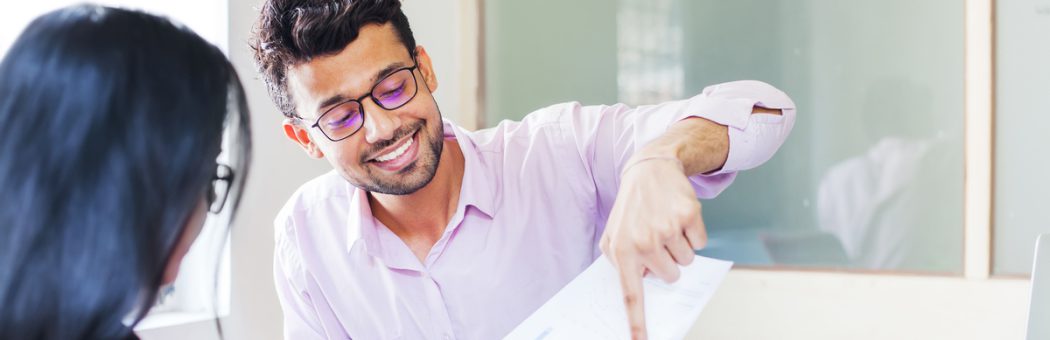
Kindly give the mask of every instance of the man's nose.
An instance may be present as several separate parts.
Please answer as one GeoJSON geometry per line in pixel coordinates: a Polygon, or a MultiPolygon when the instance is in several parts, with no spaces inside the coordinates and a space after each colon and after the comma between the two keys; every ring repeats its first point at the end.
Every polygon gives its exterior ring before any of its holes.
{"type": "Polygon", "coordinates": [[[370,100],[366,100],[363,104],[365,112],[365,134],[366,142],[373,144],[377,142],[393,138],[393,134],[401,125],[400,119],[395,111],[388,111],[383,109],[370,100]]]}

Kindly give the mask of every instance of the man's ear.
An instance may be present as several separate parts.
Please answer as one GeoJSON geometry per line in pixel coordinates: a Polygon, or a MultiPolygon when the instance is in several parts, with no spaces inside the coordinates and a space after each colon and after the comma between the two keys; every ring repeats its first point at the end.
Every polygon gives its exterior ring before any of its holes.
{"type": "Polygon", "coordinates": [[[300,125],[290,118],[287,118],[281,123],[286,136],[287,137],[298,145],[311,157],[318,159],[324,158],[324,154],[316,144],[312,140],[307,129],[300,125]]]}
{"type": "Polygon", "coordinates": [[[420,72],[428,88],[431,93],[435,92],[438,86],[438,81],[432,65],[431,59],[423,46],[416,46],[417,57],[417,61],[420,72]]]}

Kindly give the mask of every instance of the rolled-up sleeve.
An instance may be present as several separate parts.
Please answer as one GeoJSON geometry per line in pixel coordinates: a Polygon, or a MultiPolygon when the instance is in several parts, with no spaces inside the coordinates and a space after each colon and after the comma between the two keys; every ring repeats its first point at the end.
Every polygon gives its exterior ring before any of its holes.
{"type": "Polygon", "coordinates": [[[573,103],[552,107],[561,114],[557,117],[563,124],[563,134],[575,144],[585,166],[592,176],[601,201],[609,208],[619,186],[620,174],[631,156],[645,145],[664,134],[674,123],[690,117],[704,118],[728,127],[729,147],[728,158],[721,169],[707,174],[697,174],[689,177],[699,198],[713,198],[730,185],[739,171],[755,168],[770,159],[784,142],[793,127],[796,115],[794,103],[785,93],[770,85],[759,81],[736,81],[707,87],[700,94],[689,99],[633,108],[621,104],[610,106],[583,106],[573,103]],[[781,115],[751,113],[755,106],[781,110],[781,115]]]}
{"type": "Polygon", "coordinates": [[[706,87],[700,95],[690,99],[684,117],[701,117],[729,127],[728,131],[730,143],[729,155],[723,167],[710,175],[731,173],[754,168],[768,161],[783,144],[793,127],[796,116],[795,105],[788,95],[771,85],[758,81],[737,81],[706,87]],[[751,114],[755,106],[771,109],[778,109],[782,111],[782,115],[764,114],[751,114]]]}

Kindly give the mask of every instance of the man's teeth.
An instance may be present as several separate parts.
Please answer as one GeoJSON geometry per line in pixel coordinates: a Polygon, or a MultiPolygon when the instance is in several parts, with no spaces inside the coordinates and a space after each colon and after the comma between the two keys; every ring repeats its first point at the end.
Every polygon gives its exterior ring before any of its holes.
{"type": "Polygon", "coordinates": [[[389,161],[394,159],[400,156],[406,152],[413,143],[413,138],[409,138],[408,141],[398,148],[391,152],[381,156],[375,158],[376,161],[383,162],[389,161]]]}

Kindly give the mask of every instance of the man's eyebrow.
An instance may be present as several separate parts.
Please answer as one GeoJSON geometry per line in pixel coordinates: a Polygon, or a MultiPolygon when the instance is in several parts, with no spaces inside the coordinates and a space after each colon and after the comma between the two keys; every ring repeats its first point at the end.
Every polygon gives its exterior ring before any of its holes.
{"type": "MultiPolygon", "coordinates": [[[[378,81],[388,76],[398,70],[408,66],[406,63],[399,61],[390,64],[378,72],[376,72],[370,80],[370,84],[374,84],[369,88],[369,92],[373,88],[378,81]]],[[[325,109],[330,106],[347,101],[347,97],[341,94],[337,94],[328,98],[321,102],[317,109],[318,115],[323,114],[325,109]]],[[[365,96],[368,96],[366,92],[365,96]]]]}

